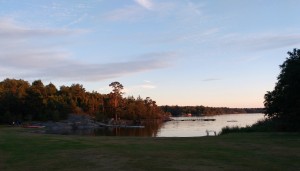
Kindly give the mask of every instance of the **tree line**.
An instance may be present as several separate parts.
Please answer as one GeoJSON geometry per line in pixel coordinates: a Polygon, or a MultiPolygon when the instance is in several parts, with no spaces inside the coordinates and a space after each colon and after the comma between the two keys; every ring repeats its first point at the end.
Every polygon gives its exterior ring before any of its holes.
{"type": "Polygon", "coordinates": [[[296,131],[294,130],[300,131],[300,123],[299,125],[300,119],[300,49],[295,49],[287,54],[290,55],[286,59],[280,67],[281,70],[277,78],[277,82],[275,85],[274,90],[266,92],[265,96],[264,106],[265,104],[265,113],[271,120],[269,121],[276,124],[276,129],[282,131],[296,131]]]}
{"type": "Polygon", "coordinates": [[[233,114],[252,113],[262,113],[264,112],[263,108],[235,108],[219,107],[215,107],[195,106],[169,106],[165,105],[167,106],[161,106],[161,108],[164,112],[168,112],[172,114],[172,116],[176,116],[174,117],[180,116],[184,116],[188,114],[190,114],[193,116],[201,116],[206,115],[206,116],[210,115],[229,114],[233,114]]]}
{"type": "Polygon", "coordinates": [[[130,96],[125,98],[122,93],[123,85],[118,82],[114,82],[108,85],[112,87],[112,92],[108,94],[101,94],[95,91],[91,92],[86,91],[82,85],[78,84],[73,84],[70,86],[62,86],[58,89],[54,84],[50,83],[46,85],[40,80],[33,81],[31,84],[27,81],[20,79],[10,79],[8,78],[0,82],[0,123],[10,123],[14,121],[31,121],[35,120],[42,121],[46,121],[51,120],[56,121],[66,119],[70,113],[88,115],[100,121],[104,121],[113,118],[116,120],[122,119],[133,120],[156,119],[165,119],[169,114],[163,111],[157,105],[155,101],[148,97],[144,99],[140,97],[134,98],[136,97],[130,96]]]}

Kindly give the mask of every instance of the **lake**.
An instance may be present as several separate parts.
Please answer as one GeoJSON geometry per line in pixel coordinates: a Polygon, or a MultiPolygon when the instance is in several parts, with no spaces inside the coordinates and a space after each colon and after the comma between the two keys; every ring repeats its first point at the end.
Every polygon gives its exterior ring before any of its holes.
{"type": "MultiPolygon", "coordinates": [[[[215,121],[180,121],[186,119],[185,117],[174,118],[179,121],[173,121],[164,123],[157,134],[157,137],[186,137],[205,136],[207,135],[206,130],[216,131],[217,135],[221,130],[222,128],[227,126],[232,127],[234,126],[245,127],[248,125],[250,126],[258,121],[264,119],[264,114],[229,114],[225,115],[221,115],[202,117],[190,117],[188,118],[203,119],[215,119],[215,121]]],[[[211,135],[215,134],[212,132],[210,132],[210,136],[211,135]]]]}
{"type": "MultiPolygon", "coordinates": [[[[75,134],[79,135],[102,136],[130,136],[153,137],[191,137],[206,136],[207,134],[206,130],[214,131],[218,134],[223,127],[230,126],[230,127],[235,126],[244,127],[248,125],[250,126],[259,120],[264,119],[264,114],[259,113],[257,114],[231,114],[210,116],[198,117],[173,117],[174,121],[166,122],[162,124],[160,123],[152,123],[144,126],[146,128],[101,128],[94,130],[83,130],[69,131],[63,132],[60,134],[75,134]],[[213,121],[203,121],[203,119],[216,119],[213,121]],[[187,119],[192,121],[181,121],[187,119]]],[[[210,132],[210,136],[214,134],[213,132],[210,132]]]]}

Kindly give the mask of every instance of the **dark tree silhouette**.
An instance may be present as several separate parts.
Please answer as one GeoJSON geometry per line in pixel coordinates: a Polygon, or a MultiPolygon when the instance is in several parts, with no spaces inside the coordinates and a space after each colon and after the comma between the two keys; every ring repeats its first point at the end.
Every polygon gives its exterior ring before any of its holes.
{"type": "Polygon", "coordinates": [[[265,103],[264,101],[265,109],[265,113],[268,117],[276,119],[288,123],[292,127],[299,124],[300,118],[300,49],[294,49],[293,52],[288,52],[289,57],[284,62],[281,66],[280,64],[281,71],[277,79],[278,80],[273,91],[268,91],[265,95],[265,103]]]}

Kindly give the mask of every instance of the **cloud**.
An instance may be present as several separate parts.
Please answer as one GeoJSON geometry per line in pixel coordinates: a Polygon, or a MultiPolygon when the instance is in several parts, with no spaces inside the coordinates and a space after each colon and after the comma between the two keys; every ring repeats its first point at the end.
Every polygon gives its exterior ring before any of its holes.
{"type": "Polygon", "coordinates": [[[135,0],[135,2],[136,2],[141,6],[149,10],[151,10],[153,8],[153,4],[151,0],[135,0]]]}
{"type": "Polygon", "coordinates": [[[6,18],[0,20],[0,61],[1,59],[0,67],[20,70],[21,69],[27,69],[33,67],[37,68],[40,67],[44,67],[44,65],[51,65],[59,63],[69,62],[68,59],[70,57],[71,53],[64,49],[60,48],[58,49],[59,45],[53,45],[45,42],[55,39],[56,41],[63,37],[67,37],[73,35],[83,32],[79,30],[57,29],[35,29],[26,27],[16,23],[14,20],[6,18]]]}
{"type": "Polygon", "coordinates": [[[157,88],[157,86],[153,83],[150,81],[146,80],[140,84],[136,85],[133,85],[125,88],[124,91],[127,94],[133,93],[140,94],[137,92],[140,92],[142,90],[149,90],[157,88]]]}
{"type": "Polygon", "coordinates": [[[18,25],[14,21],[10,19],[0,19],[0,57],[1,61],[0,66],[5,67],[18,68],[18,69],[37,66],[44,63],[51,64],[51,61],[60,60],[67,57],[69,55],[68,52],[57,49],[53,49],[51,46],[43,47],[43,42],[45,38],[58,37],[63,36],[70,35],[76,32],[72,30],[50,29],[33,29],[18,25]],[[37,43],[31,43],[35,41],[37,43]]]}
{"type": "Polygon", "coordinates": [[[298,33],[280,33],[276,32],[278,33],[270,33],[250,34],[246,35],[236,34],[231,34],[223,36],[220,41],[223,46],[237,48],[241,49],[239,48],[250,50],[268,50],[289,47],[299,46],[300,44],[300,34],[298,33]]]}
{"type": "Polygon", "coordinates": [[[15,40],[28,39],[43,37],[62,36],[74,35],[77,34],[87,32],[83,30],[57,29],[35,29],[23,26],[16,22],[12,19],[8,18],[0,18],[0,41],[6,40],[15,41],[15,40]]]}
{"type": "Polygon", "coordinates": [[[192,42],[193,44],[198,46],[198,43],[203,43],[210,42],[217,36],[220,31],[220,28],[215,28],[203,29],[199,28],[196,30],[186,30],[182,33],[175,34],[173,33],[164,33],[160,36],[154,36],[149,39],[151,40],[147,40],[146,43],[155,44],[174,43],[188,42],[192,42]]]}
{"type": "Polygon", "coordinates": [[[29,28],[16,24],[14,21],[5,19],[0,19],[0,65],[1,71],[6,71],[0,73],[0,77],[6,77],[37,78],[52,80],[85,81],[97,81],[105,79],[120,77],[130,74],[138,73],[163,68],[168,67],[172,65],[172,61],[176,54],[168,52],[151,53],[140,55],[128,61],[108,63],[93,63],[93,64],[72,59],[72,54],[68,49],[62,48],[65,44],[61,43],[68,39],[68,35],[77,35],[78,30],[57,29],[39,29],[29,28]],[[55,41],[55,45],[51,46],[51,41],[55,41]],[[6,35],[9,33],[10,36],[6,35]]]}
{"type": "Polygon", "coordinates": [[[153,10],[154,4],[149,0],[136,0],[134,1],[138,4],[136,5],[128,5],[121,8],[116,9],[105,14],[104,17],[106,20],[113,21],[120,21],[124,20],[129,21],[133,21],[138,20],[142,18],[146,15],[146,12],[150,10],[153,10]],[[147,11],[146,10],[143,9],[147,9],[147,11]]]}
{"type": "MultiPolygon", "coordinates": [[[[152,54],[147,54],[139,56],[139,58],[145,58],[143,59],[138,59],[124,62],[120,62],[101,64],[96,64],[74,63],[69,63],[64,65],[60,65],[52,67],[50,66],[44,69],[40,69],[35,72],[49,79],[69,80],[84,81],[98,81],[108,79],[115,78],[137,73],[164,68],[168,67],[172,65],[172,60],[169,59],[170,57],[173,58],[173,53],[154,53],[152,54]],[[148,57],[151,56],[151,58],[148,57]]],[[[34,74],[27,76],[33,77],[38,76],[34,74]]]]}
{"type": "Polygon", "coordinates": [[[143,84],[137,86],[135,87],[146,89],[155,89],[157,86],[152,83],[152,82],[148,80],[144,80],[143,84]]]}
{"type": "Polygon", "coordinates": [[[127,5],[122,7],[108,12],[102,17],[105,19],[111,21],[134,21],[151,18],[159,19],[164,18],[169,19],[173,19],[176,23],[180,22],[183,23],[190,22],[194,23],[195,20],[199,21],[199,17],[203,18],[204,16],[202,11],[203,7],[202,4],[182,1],[183,2],[165,1],[164,2],[158,1],[154,2],[150,0],[134,0],[137,4],[127,5]]]}

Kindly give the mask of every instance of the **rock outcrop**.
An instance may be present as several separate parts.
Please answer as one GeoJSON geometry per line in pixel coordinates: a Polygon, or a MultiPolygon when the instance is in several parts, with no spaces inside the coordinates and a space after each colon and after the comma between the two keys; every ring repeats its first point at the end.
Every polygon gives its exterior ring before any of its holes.
{"type": "Polygon", "coordinates": [[[91,129],[100,127],[102,124],[93,120],[90,116],[84,115],[70,114],[67,120],[63,120],[58,122],[47,121],[49,122],[42,123],[42,125],[46,127],[46,129],[54,130],[69,129],[71,130],[72,128],[73,130],[80,129],[91,129]]]}

